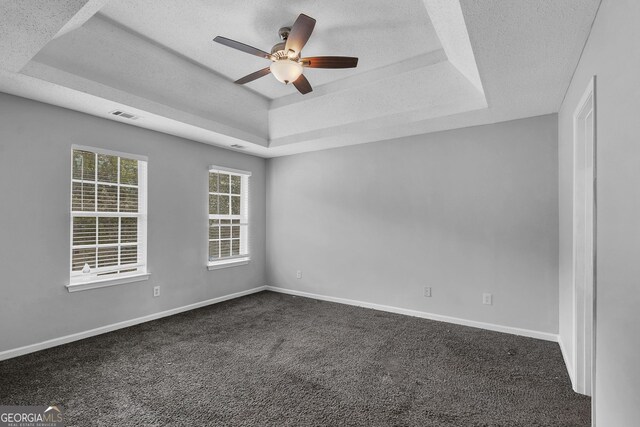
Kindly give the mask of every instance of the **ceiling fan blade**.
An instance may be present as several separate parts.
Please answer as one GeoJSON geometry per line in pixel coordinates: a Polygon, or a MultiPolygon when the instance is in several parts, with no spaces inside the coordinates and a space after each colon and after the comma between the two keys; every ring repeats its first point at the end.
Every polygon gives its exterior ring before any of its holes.
{"type": "Polygon", "coordinates": [[[313,90],[309,82],[303,74],[301,74],[293,83],[293,84],[299,92],[303,95],[313,91],[313,90]]]}
{"type": "Polygon", "coordinates": [[[272,55],[266,52],[256,48],[237,41],[220,36],[218,36],[213,39],[213,41],[224,45],[241,51],[247,53],[267,59],[272,59],[272,55]]]}
{"type": "Polygon", "coordinates": [[[358,62],[358,58],[354,57],[332,56],[320,56],[318,57],[311,57],[303,58],[300,60],[303,66],[311,68],[355,68],[358,62]]]}
{"type": "Polygon", "coordinates": [[[285,51],[293,50],[298,56],[302,49],[307,42],[315,26],[316,20],[304,14],[300,14],[293,25],[287,39],[285,47],[285,51]]]}
{"type": "Polygon", "coordinates": [[[236,84],[242,85],[243,84],[250,82],[259,78],[267,75],[270,74],[270,66],[250,74],[234,82],[236,84]]]}

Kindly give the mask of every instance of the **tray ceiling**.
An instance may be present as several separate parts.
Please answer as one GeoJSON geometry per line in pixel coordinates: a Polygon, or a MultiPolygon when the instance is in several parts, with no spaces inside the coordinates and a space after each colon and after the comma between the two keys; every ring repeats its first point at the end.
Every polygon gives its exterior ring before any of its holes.
{"type": "MultiPolygon", "coordinates": [[[[304,49],[304,56],[334,55],[360,57],[357,69],[335,70],[309,69],[305,71],[314,88],[339,79],[368,71],[436,50],[441,47],[422,0],[404,0],[400,2],[373,0],[307,0],[292,2],[277,0],[226,0],[211,2],[196,0],[140,0],[133,2],[126,0],[112,0],[99,12],[105,17],[222,75],[233,81],[269,65],[269,61],[240,52],[211,41],[215,36],[222,35],[269,52],[272,46],[279,42],[278,29],[284,26],[291,26],[300,12],[317,19],[313,34],[304,49]]],[[[248,88],[271,99],[298,92],[292,86],[284,86],[270,76],[249,83],[248,88]]]]}
{"type": "Polygon", "coordinates": [[[499,0],[405,0],[399,3],[380,0],[258,0],[136,0],[61,0],[57,2],[4,2],[0,7],[0,90],[94,115],[227,148],[238,143],[249,153],[269,157],[557,112],[596,13],[599,0],[518,0],[507,2],[499,0]],[[278,40],[277,29],[292,23],[300,12],[316,18],[317,24],[303,55],[340,55],[360,57],[358,68],[343,70],[306,69],[305,73],[315,90],[304,96],[268,76],[241,87],[232,81],[268,65],[268,61],[211,42],[219,34],[268,51],[278,40]],[[140,116],[131,122],[108,114],[117,108],[140,116]]]}

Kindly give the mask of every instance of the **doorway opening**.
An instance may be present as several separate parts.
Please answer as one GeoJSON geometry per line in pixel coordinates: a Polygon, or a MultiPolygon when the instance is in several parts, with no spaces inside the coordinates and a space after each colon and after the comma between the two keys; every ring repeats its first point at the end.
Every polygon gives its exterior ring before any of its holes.
{"type": "Polygon", "coordinates": [[[596,272],[596,208],[596,132],[595,75],[591,80],[574,114],[574,141],[573,232],[574,332],[574,388],[576,392],[591,396],[594,385],[595,334],[596,272]]]}

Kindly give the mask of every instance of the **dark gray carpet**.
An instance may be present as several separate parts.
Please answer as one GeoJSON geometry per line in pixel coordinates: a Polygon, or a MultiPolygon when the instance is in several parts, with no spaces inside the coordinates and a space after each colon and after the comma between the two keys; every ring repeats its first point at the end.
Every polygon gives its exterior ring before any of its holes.
{"type": "Polygon", "coordinates": [[[529,426],[590,426],[590,400],[573,392],[557,344],[543,341],[348,306],[264,292],[2,362],[0,362],[0,404],[61,404],[66,410],[67,425],[80,426],[428,426],[529,426]]]}

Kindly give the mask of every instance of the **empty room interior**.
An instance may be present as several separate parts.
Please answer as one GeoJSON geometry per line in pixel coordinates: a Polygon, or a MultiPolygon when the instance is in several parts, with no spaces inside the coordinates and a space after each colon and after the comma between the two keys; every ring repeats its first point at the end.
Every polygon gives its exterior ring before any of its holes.
{"type": "Polygon", "coordinates": [[[640,423],[640,4],[637,0],[218,0],[9,0],[0,5],[0,426],[484,426],[637,427],[640,423]]]}

